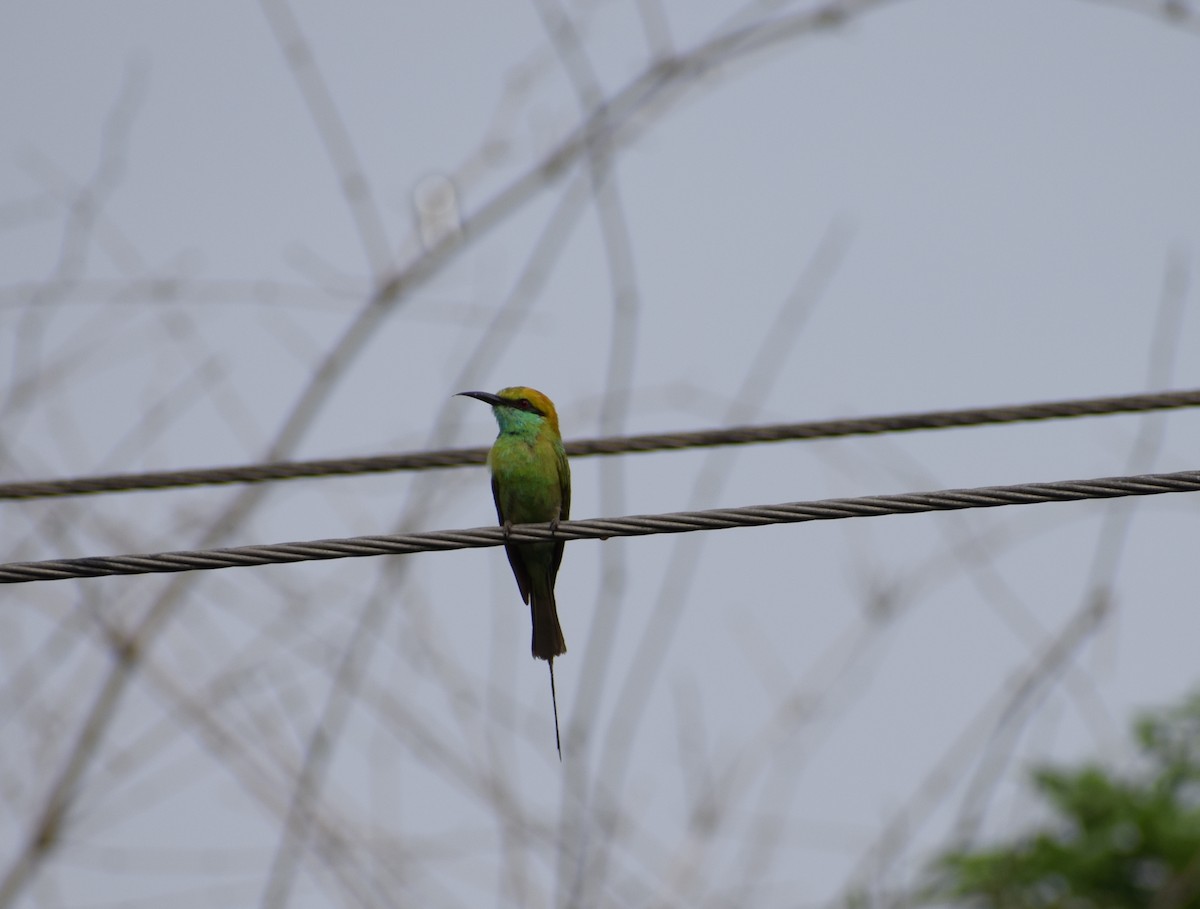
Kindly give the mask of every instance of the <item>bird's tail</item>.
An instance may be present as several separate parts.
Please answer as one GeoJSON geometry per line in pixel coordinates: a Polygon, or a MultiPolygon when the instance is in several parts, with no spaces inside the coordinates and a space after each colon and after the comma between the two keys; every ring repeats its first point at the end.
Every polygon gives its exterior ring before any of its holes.
{"type": "Polygon", "coordinates": [[[553,665],[554,658],[566,652],[565,640],[560,626],[552,583],[539,590],[540,585],[534,583],[530,599],[532,622],[532,653],[535,658],[547,660],[549,665],[553,709],[554,713],[556,744],[560,760],[562,755],[557,709],[557,703],[553,665]]]}
{"type": "Polygon", "coordinates": [[[555,726],[556,744],[557,751],[561,763],[562,757],[562,752],[557,709],[557,703],[555,681],[553,669],[553,659],[548,661],[550,677],[553,710],[555,726]]]}
{"type": "Polygon", "coordinates": [[[551,660],[566,652],[566,646],[558,616],[553,588],[538,590],[539,585],[535,584],[531,594],[532,640],[532,655],[537,659],[551,660]]]}

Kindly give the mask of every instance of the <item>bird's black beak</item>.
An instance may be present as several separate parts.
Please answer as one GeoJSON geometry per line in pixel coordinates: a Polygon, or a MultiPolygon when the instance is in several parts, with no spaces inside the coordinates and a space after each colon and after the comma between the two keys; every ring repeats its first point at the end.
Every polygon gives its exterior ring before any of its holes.
{"type": "Polygon", "coordinates": [[[455,396],[466,396],[474,398],[494,406],[503,406],[508,403],[495,394],[479,391],[468,391],[455,394],[455,396]]]}

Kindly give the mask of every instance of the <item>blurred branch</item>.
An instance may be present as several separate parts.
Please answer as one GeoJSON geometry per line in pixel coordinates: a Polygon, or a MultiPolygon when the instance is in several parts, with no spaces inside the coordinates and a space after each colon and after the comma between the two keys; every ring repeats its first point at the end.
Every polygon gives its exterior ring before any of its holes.
{"type": "MultiPolygon", "coordinates": [[[[135,117],[145,94],[147,71],[143,66],[131,63],[127,66],[124,81],[104,123],[100,158],[93,176],[73,202],[64,229],[57,262],[50,277],[55,284],[69,288],[84,272],[92,229],[103,206],[120,181],[135,117]]],[[[58,845],[69,804],[87,762],[94,753],[105,724],[83,724],[69,758],[48,789],[44,803],[30,825],[0,881],[0,906],[11,905],[36,869],[58,845]]],[[[41,334],[50,296],[43,292],[32,295],[15,331],[8,393],[0,407],[7,433],[18,432],[13,407],[15,390],[35,379],[41,354],[41,334]]],[[[93,716],[110,716],[121,688],[104,686],[93,701],[93,716]]]]}
{"type": "MultiPolygon", "coordinates": [[[[1012,692],[1010,700],[998,721],[975,776],[968,787],[960,809],[954,838],[961,844],[969,844],[982,825],[990,798],[1015,749],[1020,733],[1053,684],[1090,636],[1106,622],[1115,603],[1113,593],[1129,531],[1135,514],[1136,500],[1130,500],[1106,510],[1096,543],[1091,568],[1077,610],[1043,658],[1031,667],[1028,675],[1012,692]]],[[[1155,329],[1148,353],[1147,383],[1151,388],[1170,380],[1177,357],[1190,282],[1186,260],[1179,254],[1171,254],[1166,261],[1155,329]]],[[[1167,425],[1161,415],[1148,415],[1144,419],[1126,461],[1126,472],[1146,472],[1155,465],[1167,425]]]]}
{"type": "Polygon", "coordinates": [[[661,0],[636,0],[636,6],[646,40],[648,53],[651,59],[661,59],[670,55],[673,47],[667,15],[661,0]]]}
{"type": "Polygon", "coordinates": [[[316,61],[315,54],[287,0],[262,0],[261,6],[300,93],[308,107],[313,123],[329,157],[359,236],[372,275],[382,276],[392,268],[393,253],[366,174],[361,165],[351,137],[322,72],[316,61]]]}
{"type": "MultiPolygon", "coordinates": [[[[90,179],[78,189],[70,203],[62,234],[57,260],[46,282],[33,289],[24,303],[24,310],[13,333],[7,390],[0,404],[0,415],[9,437],[17,435],[20,425],[15,398],[18,389],[38,384],[38,366],[42,358],[41,341],[43,331],[54,301],[69,292],[84,274],[95,227],[105,204],[122,179],[131,134],[146,91],[149,70],[138,60],[127,63],[123,84],[104,121],[99,161],[90,179]]],[[[5,446],[0,442],[0,458],[6,458],[5,446]]]]}
{"type": "MultiPolygon", "coordinates": [[[[614,153],[603,92],[572,21],[556,0],[533,0],[545,30],[575,90],[583,122],[595,124],[586,151],[593,196],[600,227],[612,299],[608,356],[599,422],[600,433],[616,434],[627,421],[634,383],[638,318],[641,305],[632,241],[613,163],[614,153]]],[[[588,725],[568,722],[566,748],[570,759],[563,781],[564,790],[576,797],[562,799],[556,903],[572,905],[590,902],[590,895],[580,892],[590,884],[586,877],[587,857],[574,852],[572,845],[588,841],[581,828],[581,809],[588,804],[589,751],[587,744],[588,725]]],[[[606,547],[602,554],[594,615],[603,615],[608,634],[589,635],[585,665],[592,669],[597,684],[607,675],[613,633],[619,624],[627,575],[625,552],[619,547],[606,547]]],[[[626,511],[625,466],[620,461],[603,464],[599,476],[599,500],[604,511],[626,511]]],[[[577,715],[590,711],[585,707],[577,715]]]]}
{"type": "MultiPolygon", "coordinates": [[[[606,732],[601,771],[609,796],[594,791],[592,813],[600,834],[594,857],[580,860],[574,894],[577,903],[588,904],[595,889],[605,877],[605,868],[616,831],[617,806],[636,740],[636,731],[646,710],[647,698],[688,597],[703,541],[697,540],[676,546],[664,571],[662,586],[617,698],[612,723],[606,732]]],[[[762,337],[760,345],[724,419],[729,423],[745,419],[752,408],[751,402],[762,400],[777,378],[811,310],[820,299],[844,253],[848,238],[840,226],[829,229],[762,337]]],[[[568,737],[576,724],[582,729],[594,722],[616,632],[618,615],[614,607],[596,611],[597,617],[589,635],[589,647],[581,674],[583,692],[568,737]]],[[[729,475],[730,453],[719,452],[708,455],[693,487],[693,503],[704,497],[714,498],[729,475]]],[[[586,842],[592,839],[581,829],[573,831],[572,841],[586,842]]],[[[581,813],[573,820],[580,828],[588,822],[581,813]]]]}
{"type": "MultiPolygon", "coordinates": [[[[395,598],[406,565],[388,566],[361,610],[355,631],[344,646],[342,658],[331,680],[328,697],[306,747],[263,896],[263,906],[283,908],[288,901],[328,763],[355,696],[362,686],[366,664],[378,638],[386,612],[395,598]]],[[[562,253],[584,205],[583,185],[577,181],[567,188],[535,245],[511,293],[481,336],[472,355],[467,357],[454,387],[474,386],[474,378],[485,374],[541,289],[562,253]],[[502,326],[510,331],[496,330],[502,326]]],[[[403,516],[398,526],[402,531],[417,525],[429,512],[438,491],[429,483],[414,491],[400,512],[403,516]]],[[[443,444],[452,435],[449,401],[447,397],[430,434],[430,444],[443,444]]]]}
{"type": "Polygon", "coordinates": [[[13,307],[24,304],[35,293],[44,292],[54,297],[58,306],[91,306],[96,304],[141,306],[150,303],[211,306],[225,304],[300,307],[330,311],[337,309],[339,299],[361,299],[361,293],[339,292],[327,287],[316,289],[308,285],[268,280],[201,279],[172,275],[157,277],[137,277],[119,281],[105,280],[68,281],[52,279],[36,282],[22,282],[0,287],[0,307],[13,307]]]}
{"type": "Polygon", "coordinates": [[[1200,13],[1195,4],[1195,0],[1084,0],[1090,4],[1108,6],[1149,17],[1159,22],[1195,35],[1200,35],[1200,13]]]}

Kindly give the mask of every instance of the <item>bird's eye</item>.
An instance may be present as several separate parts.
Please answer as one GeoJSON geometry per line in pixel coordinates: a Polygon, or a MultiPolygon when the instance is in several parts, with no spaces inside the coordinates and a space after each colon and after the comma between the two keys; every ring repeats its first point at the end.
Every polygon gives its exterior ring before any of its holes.
{"type": "Polygon", "coordinates": [[[518,403],[522,410],[531,410],[532,408],[531,402],[525,398],[521,398],[518,403]]]}

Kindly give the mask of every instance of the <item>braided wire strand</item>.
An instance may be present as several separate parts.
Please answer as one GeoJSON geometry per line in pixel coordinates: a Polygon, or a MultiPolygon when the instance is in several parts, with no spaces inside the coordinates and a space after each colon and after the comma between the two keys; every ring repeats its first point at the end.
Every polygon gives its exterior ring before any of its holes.
{"type": "Polygon", "coordinates": [[[598,539],[762,526],[776,524],[1007,506],[1200,491],[1200,471],[1181,472],[946,490],[941,491],[805,501],[781,504],[561,522],[555,528],[546,523],[515,525],[507,536],[501,526],[395,535],[368,536],[203,550],[66,559],[0,564],[0,583],[203,570],[334,559],[499,546],[507,542],[598,539]]]}
{"type": "MultiPolygon", "coordinates": [[[[659,433],[578,440],[565,445],[568,456],[582,457],[759,443],[837,438],[852,436],[1146,412],[1200,406],[1200,389],[1072,400],[835,420],[734,427],[674,433],[659,433]]],[[[0,483],[0,500],[23,500],[91,494],[261,482],[474,466],[484,464],[488,448],[478,447],[398,454],[155,472],[118,474],[51,480],[0,483]]]]}

